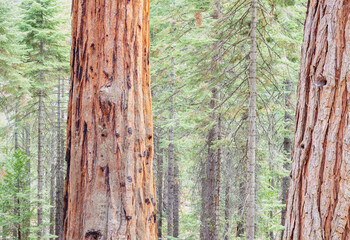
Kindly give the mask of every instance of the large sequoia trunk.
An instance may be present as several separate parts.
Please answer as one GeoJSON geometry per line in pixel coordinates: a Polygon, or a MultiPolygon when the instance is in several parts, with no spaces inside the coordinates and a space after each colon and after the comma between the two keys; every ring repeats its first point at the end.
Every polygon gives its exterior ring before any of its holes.
{"type": "Polygon", "coordinates": [[[350,196],[349,192],[350,184],[350,140],[349,103],[350,64],[350,25],[348,20],[350,5],[350,0],[329,0],[319,1],[309,0],[302,52],[301,69],[298,90],[298,101],[296,117],[296,129],[293,150],[292,178],[288,196],[284,239],[350,239],[350,196]]]}
{"type": "Polygon", "coordinates": [[[153,150],[153,139],[149,69],[149,0],[104,0],[100,1],[88,0],[73,0],[72,19],[71,85],[67,131],[67,146],[66,159],[68,167],[65,188],[64,211],[64,240],[83,240],[156,239],[156,201],[152,168],[153,150]]]}

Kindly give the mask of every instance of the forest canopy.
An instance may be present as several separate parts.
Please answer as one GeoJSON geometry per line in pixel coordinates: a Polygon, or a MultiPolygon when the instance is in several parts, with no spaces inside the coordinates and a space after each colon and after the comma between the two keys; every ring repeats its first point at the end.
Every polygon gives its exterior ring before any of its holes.
{"type": "Polygon", "coordinates": [[[311,1],[299,0],[150,0],[95,1],[88,0],[0,0],[0,239],[191,239],[212,240],[225,239],[346,239],[350,228],[349,216],[350,202],[346,190],[349,186],[347,161],[349,140],[347,93],[349,44],[348,31],[348,1],[340,0],[311,1]]]}

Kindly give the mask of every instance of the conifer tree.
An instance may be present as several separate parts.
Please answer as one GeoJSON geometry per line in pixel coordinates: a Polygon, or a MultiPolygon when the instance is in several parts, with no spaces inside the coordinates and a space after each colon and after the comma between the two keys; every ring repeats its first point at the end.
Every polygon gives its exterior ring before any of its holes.
{"type": "Polygon", "coordinates": [[[16,108],[12,103],[16,102],[16,95],[21,95],[24,91],[28,90],[28,83],[23,75],[23,63],[25,51],[24,46],[21,42],[23,35],[18,28],[19,14],[19,10],[17,5],[10,6],[7,0],[0,0],[0,82],[1,94],[0,99],[2,100],[0,105],[1,109],[8,113],[16,108]]]}
{"type": "Polygon", "coordinates": [[[64,63],[65,54],[64,53],[65,49],[63,44],[64,36],[58,28],[62,19],[58,16],[59,10],[59,2],[55,0],[24,0],[21,5],[23,16],[23,21],[21,25],[21,30],[25,33],[24,42],[27,48],[27,75],[31,80],[31,89],[32,97],[38,100],[38,110],[37,115],[38,129],[38,162],[37,166],[38,182],[37,196],[38,200],[37,220],[38,230],[38,238],[42,237],[43,211],[43,198],[42,194],[43,186],[43,132],[44,120],[43,118],[45,93],[48,88],[52,86],[50,79],[54,76],[54,71],[61,69],[64,63]]]}
{"type": "MultiPolygon", "coordinates": [[[[4,162],[0,163],[5,170],[0,185],[0,202],[2,215],[0,219],[0,227],[7,230],[14,229],[12,237],[19,240],[28,238],[29,227],[27,224],[33,214],[31,207],[31,203],[27,200],[31,198],[31,192],[30,185],[27,183],[31,181],[30,175],[28,175],[28,163],[29,159],[26,154],[18,150],[14,153],[6,158],[4,162]],[[12,200],[16,198],[16,202],[12,200]]],[[[2,233],[9,236],[11,231],[6,231],[2,233]]]]}

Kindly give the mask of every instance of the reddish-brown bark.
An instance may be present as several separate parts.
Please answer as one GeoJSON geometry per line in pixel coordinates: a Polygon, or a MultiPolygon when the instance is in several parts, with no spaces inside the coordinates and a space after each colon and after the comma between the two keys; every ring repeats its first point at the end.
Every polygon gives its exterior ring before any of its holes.
{"type": "Polygon", "coordinates": [[[71,85],[67,131],[67,148],[66,159],[68,167],[65,188],[64,211],[64,240],[86,240],[99,239],[104,240],[135,239],[156,239],[156,201],[152,168],[153,150],[153,139],[149,69],[149,0],[73,0],[72,17],[71,85]]]}
{"type": "Polygon", "coordinates": [[[298,90],[298,101],[296,117],[296,129],[293,150],[292,178],[288,196],[284,239],[350,239],[350,140],[349,103],[350,97],[349,91],[350,75],[350,23],[348,19],[350,4],[350,0],[325,0],[321,1],[309,0],[302,52],[301,69],[298,90]]]}

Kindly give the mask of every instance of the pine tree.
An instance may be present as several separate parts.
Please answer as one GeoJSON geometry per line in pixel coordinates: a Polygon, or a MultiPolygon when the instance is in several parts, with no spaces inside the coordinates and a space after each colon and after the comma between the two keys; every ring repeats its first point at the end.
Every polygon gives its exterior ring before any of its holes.
{"type": "MultiPolygon", "coordinates": [[[[31,80],[31,90],[33,98],[38,99],[38,110],[37,114],[38,130],[38,163],[37,167],[38,181],[38,187],[37,191],[38,205],[37,219],[38,229],[38,238],[42,237],[43,223],[43,197],[42,193],[43,189],[43,128],[45,123],[43,114],[44,110],[44,101],[46,90],[52,86],[50,79],[54,76],[56,72],[64,67],[66,54],[64,54],[65,48],[64,42],[65,38],[64,34],[60,31],[59,26],[63,21],[59,16],[59,2],[55,0],[24,0],[21,5],[23,16],[23,21],[21,25],[21,29],[25,34],[23,42],[27,48],[27,75],[31,80]]],[[[59,208],[57,211],[61,211],[59,208]]]]}
{"type": "Polygon", "coordinates": [[[27,93],[29,86],[27,79],[23,75],[23,64],[25,51],[25,47],[21,42],[23,35],[18,27],[18,22],[20,21],[19,14],[19,9],[17,4],[9,5],[7,1],[3,0],[0,0],[0,81],[1,93],[0,100],[1,98],[0,109],[10,115],[18,109],[19,97],[17,97],[27,93]]]}
{"type": "Polygon", "coordinates": [[[29,159],[26,154],[18,150],[15,153],[6,158],[2,165],[5,170],[4,174],[1,180],[0,189],[1,194],[0,199],[1,211],[2,215],[0,221],[0,226],[4,230],[5,228],[8,232],[3,232],[6,236],[10,235],[10,229],[15,229],[13,237],[19,240],[28,238],[27,234],[30,230],[27,223],[34,214],[32,204],[29,200],[31,197],[31,191],[30,186],[31,178],[28,174],[28,165],[29,159]],[[16,202],[12,200],[16,198],[16,202]]]}
{"type": "MultiPolygon", "coordinates": [[[[9,5],[7,0],[0,0],[0,83],[2,88],[2,92],[5,96],[12,96],[12,101],[15,94],[21,95],[17,93],[18,89],[27,86],[26,79],[22,76],[23,66],[23,56],[25,52],[24,45],[19,42],[23,36],[19,30],[16,24],[19,20],[18,15],[18,5],[9,5]]],[[[3,95],[1,96],[2,100],[5,100],[3,95]]]]}

